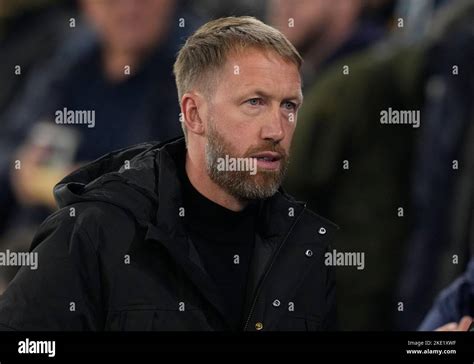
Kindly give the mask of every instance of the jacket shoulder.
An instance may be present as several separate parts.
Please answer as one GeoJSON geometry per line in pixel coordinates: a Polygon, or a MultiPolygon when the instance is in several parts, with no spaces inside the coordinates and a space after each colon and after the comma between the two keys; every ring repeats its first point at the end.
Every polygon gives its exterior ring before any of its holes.
{"type": "Polygon", "coordinates": [[[340,229],[338,225],[328,219],[321,216],[306,207],[300,219],[300,223],[305,227],[305,231],[309,232],[310,235],[315,237],[317,241],[323,242],[327,249],[340,229]]]}
{"type": "Polygon", "coordinates": [[[104,249],[109,249],[108,245],[113,244],[117,250],[126,250],[133,239],[136,232],[135,221],[126,211],[119,207],[106,202],[94,201],[87,201],[85,202],[79,202],[62,208],[48,217],[41,225],[32,243],[31,249],[33,249],[48,237],[59,232],[68,242],[68,237],[79,234],[85,237],[95,252],[99,252],[104,249]]]}
{"type": "Polygon", "coordinates": [[[30,254],[38,263],[34,268],[23,265],[0,299],[0,329],[29,330],[99,330],[104,326],[105,314],[102,310],[104,289],[104,269],[112,263],[117,264],[124,259],[121,250],[128,249],[129,240],[134,232],[133,221],[120,209],[109,204],[96,202],[84,202],[65,207],[50,216],[41,226],[32,243],[30,254]]]}

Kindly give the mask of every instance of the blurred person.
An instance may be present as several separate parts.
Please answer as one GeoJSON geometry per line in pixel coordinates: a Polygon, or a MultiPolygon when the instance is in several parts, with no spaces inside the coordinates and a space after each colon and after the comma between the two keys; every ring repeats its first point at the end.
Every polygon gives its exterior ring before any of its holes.
{"type": "MultiPolygon", "coordinates": [[[[473,330],[472,319],[474,311],[474,240],[474,116],[470,103],[463,103],[462,100],[471,100],[474,89],[474,79],[470,62],[474,50],[471,32],[466,31],[469,27],[467,19],[472,18],[472,7],[470,12],[463,8],[461,20],[457,17],[455,31],[445,37],[438,50],[441,53],[447,46],[452,50],[445,56],[446,60],[455,61],[465,74],[461,78],[442,72],[446,92],[441,93],[430,101],[438,100],[440,105],[432,111],[436,111],[446,119],[444,128],[452,125],[450,132],[443,132],[460,145],[455,155],[462,167],[457,171],[446,172],[438,175],[436,186],[443,184],[451,204],[448,211],[451,218],[450,223],[434,230],[443,241],[439,242],[431,238],[429,234],[422,235],[418,233],[413,240],[413,250],[407,254],[406,276],[413,268],[414,256],[424,247],[423,255],[433,260],[436,269],[422,264],[414,279],[402,281],[405,295],[416,304],[415,309],[410,310],[399,324],[402,328],[407,326],[407,322],[418,324],[420,315],[425,314],[417,330],[460,331],[473,330]],[[465,248],[466,241],[469,245],[471,257],[463,273],[448,285],[446,281],[459,271],[465,258],[462,253],[465,248]],[[433,301],[433,293],[440,285],[446,285],[433,301]],[[446,112],[456,105],[452,116],[446,112]],[[432,304],[427,313],[425,308],[427,302],[432,304]],[[421,296],[415,291],[416,289],[424,291],[421,296]],[[453,262],[453,257],[459,257],[459,261],[453,262]],[[452,130],[461,130],[457,134],[452,130]]],[[[421,220],[425,225],[429,222],[435,224],[435,217],[443,216],[444,210],[434,214],[429,214],[427,219],[421,220]]],[[[451,151],[449,139],[445,137],[443,143],[443,153],[435,148],[436,153],[442,155],[451,151]]],[[[417,232],[421,231],[423,224],[419,224],[417,232]]]]}
{"type": "MultiPolygon", "coordinates": [[[[9,107],[24,91],[28,79],[52,59],[53,55],[68,36],[69,25],[67,20],[77,15],[76,9],[66,2],[57,0],[0,0],[0,107],[0,148],[2,152],[0,158],[0,165],[5,157],[1,140],[6,128],[6,118],[4,114],[9,107]]],[[[9,214],[9,209],[5,208],[9,203],[9,196],[0,193],[0,231],[4,230],[9,214]]]]}
{"type": "MultiPolygon", "coordinates": [[[[440,43],[439,37],[430,35],[418,43],[403,44],[395,37],[370,49],[343,59],[325,72],[306,95],[305,105],[300,114],[300,126],[295,133],[292,164],[288,173],[287,188],[298,198],[305,196],[316,211],[338,222],[342,230],[332,245],[339,251],[364,253],[367,261],[365,269],[359,271],[350,266],[337,267],[338,305],[341,327],[345,330],[391,330],[400,328],[399,323],[412,316],[425,300],[423,296],[439,284],[437,270],[443,278],[452,277],[454,266],[448,272],[444,266],[450,266],[448,259],[443,266],[439,265],[438,254],[433,252],[435,246],[421,245],[417,247],[410,238],[415,227],[432,241],[437,238],[438,246],[446,246],[446,254],[454,254],[451,249],[456,246],[455,252],[459,255],[461,268],[463,258],[462,237],[451,244],[436,232],[460,227],[446,210],[449,193],[444,180],[427,188],[427,183],[452,166],[452,146],[457,146],[460,126],[470,121],[461,117],[461,111],[469,108],[465,101],[469,99],[470,92],[449,104],[450,108],[429,108],[426,91],[431,75],[435,74],[436,65],[446,73],[453,71],[432,52],[440,43]],[[418,111],[421,116],[418,124],[383,124],[381,114],[387,110],[418,111]],[[428,114],[437,115],[436,121],[446,119],[442,129],[427,120],[428,114]],[[415,157],[416,153],[426,147],[423,170],[415,157]],[[423,202],[423,210],[419,210],[419,203],[413,199],[412,189],[417,189],[423,202]],[[411,296],[399,292],[400,279],[410,288],[411,296]],[[420,174],[430,171],[422,181],[415,178],[414,170],[418,167],[420,174]],[[449,117],[460,118],[456,123],[449,122],[449,117]],[[431,135],[429,144],[421,135],[431,135]],[[344,65],[348,65],[350,72],[343,74],[344,65]],[[423,272],[423,287],[418,284],[423,272]],[[462,109],[450,106],[458,104],[464,105],[462,109]],[[438,156],[444,156],[438,166],[438,156]],[[412,264],[406,269],[408,259],[412,264]]],[[[468,55],[459,66],[464,70],[457,82],[465,84],[468,78],[468,55]]],[[[458,21],[454,19],[441,32],[445,32],[458,21]]],[[[458,203],[464,215],[469,210],[458,203]]],[[[447,98],[452,101],[454,93],[447,93],[447,98]]],[[[441,17],[445,10],[441,8],[441,17]]]]}
{"type": "Polygon", "coordinates": [[[335,0],[331,1],[321,0],[269,0],[267,4],[268,21],[284,33],[295,45],[302,54],[305,60],[303,71],[305,83],[311,84],[319,72],[327,66],[341,58],[371,45],[382,38],[385,34],[385,25],[363,16],[365,10],[369,8],[366,0],[335,0]]]}
{"type": "Polygon", "coordinates": [[[474,38],[473,33],[474,1],[458,1],[450,4],[441,18],[437,19],[431,30],[432,44],[426,53],[426,98],[423,108],[423,123],[415,150],[411,194],[413,205],[413,223],[405,250],[398,295],[405,304],[405,311],[398,315],[397,326],[403,330],[414,330],[419,326],[439,291],[450,283],[466,269],[470,254],[469,247],[474,238],[472,234],[473,225],[474,195],[474,113],[472,109],[472,101],[474,97],[474,70],[471,63],[474,58],[474,38]]]}
{"type": "Polygon", "coordinates": [[[432,331],[430,330],[446,331],[457,330],[464,331],[474,316],[474,259],[470,260],[466,272],[458,278],[440,293],[418,329],[421,331],[432,331]]]}
{"type": "MultiPolygon", "coordinates": [[[[182,37],[190,31],[193,26],[190,18],[184,17],[188,21],[182,28],[178,19],[185,13],[174,0],[146,0],[138,2],[130,0],[80,0],[80,6],[86,25],[79,18],[70,38],[58,52],[53,60],[42,69],[30,80],[25,94],[13,104],[5,115],[6,128],[1,139],[2,159],[0,166],[2,185],[7,187],[0,194],[1,209],[9,213],[8,220],[2,240],[4,248],[25,249],[38,225],[56,206],[51,189],[57,181],[79,165],[96,158],[110,150],[118,149],[143,140],[165,140],[181,134],[179,119],[179,108],[173,93],[175,86],[171,71],[174,57],[182,37]]],[[[8,282],[10,273],[3,277],[8,282]]]]}
{"type": "Polygon", "coordinates": [[[73,172],[55,187],[55,196],[61,208],[44,222],[33,241],[31,253],[38,256],[37,270],[23,266],[0,300],[0,325],[2,329],[27,330],[157,330],[310,331],[335,329],[335,289],[331,266],[326,264],[324,256],[337,227],[297,202],[280,188],[289,160],[289,150],[299,108],[303,100],[300,75],[301,57],[293,46],[279,31],[251,17],[231,17],[218,19],[205,24],[188,39],[178,55],[174,68],[183,121],[184,136],[164,143],[144,143],[109,154],[73,172]],[[222,160],[252,163],[238,168],[221,165],[222,160]]]}

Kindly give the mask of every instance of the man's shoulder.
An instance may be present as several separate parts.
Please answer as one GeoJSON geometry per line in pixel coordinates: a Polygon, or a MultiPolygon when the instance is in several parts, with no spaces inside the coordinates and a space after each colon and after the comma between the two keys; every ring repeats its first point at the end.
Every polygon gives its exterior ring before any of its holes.
{"type": "Polygon", "coordinates": [[[324,235],[328,233],[333,234],[340,229],[338,225],[330,220],[320,215],[307,207],[307,203],[305,202],[296,200],[294,197],[283,189],[280,189],[280,194],[281,198],[286,201],[285,206],[293,206],[293,213],[295,209],[302,208],[302,213],[299,220],[299,223],[306,227],[311,227],[319,231],[320,235],[324,235]]]}
{"type": "Polygon", "coordinates": [[[60,209],[48,217],[41,225],[32,243],[32,249],[45,241],[50,240],[56,242],[62,242],[70,244],[72,240],[76,240],[87,241],[91,249],[97,252],[101,250],[107,249],[109,244],[114,244],[117,249],[127,249],[136,233],[136,225],[134,219],[125,211],[119,207],[109,203],[98,201],[85,201],[66,206],[60,209]]]}
{"type": "Polygon", "coordinates": [[[333,240],[339,229],[340,229],[338,225],[308,208],[305,202],[297,201],[289,195],[285,196],[291,198],[291,202],[302,207],[302,211],[298,218],[297,227],[297,235],[300,240],[307,242],[311,241],[325,247],[327,249],[333,240]]]}
{"type": "Polygon", "coordinates": [[[339,229],[338,225],[308,208],[306,203],[302,201],[298,201],[284,190],[282,189],[279,191],[281,192],[279,200],[284,202],[278,205],[280,209],[283,205],[284,209],[288,208],[288,213],[284,212],[291,218],[298,218],[293,232],[293,238],[297,240],[301,244],[306,244],[313,243],[326,249],[329,247],[339,229]]]}
{"type": "Polygon", "coordinates": [[[305,208],[302,218],[302,222],[318,228],[318,231],[323,232],[334,234],[341,228],[337,224],[326,218],[318,214],[309,208],[305,208]]]}
{"type": "Polygon", "coordinates": [[[325,249],[329,249],[339,229],[337,225],[331,221],[321,216],[309,209],[305,208],[300,219],[300,223],[304,226],[304,231],[306,236],[312,241],[318,245],[322,246],[325,249]]]}

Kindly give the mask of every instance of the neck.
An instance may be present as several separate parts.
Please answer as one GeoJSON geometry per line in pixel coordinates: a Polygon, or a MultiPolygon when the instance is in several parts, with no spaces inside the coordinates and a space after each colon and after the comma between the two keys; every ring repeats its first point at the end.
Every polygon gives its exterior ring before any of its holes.
{"type": "Polygon", "coordinates": [[[187,151],[186,156],[185,168],[188,178],[193,187],[202,195],[213,202],[223,207],[233,211],[241,211],[246,207],[247,203],[231,195],[210,179],[206,171],[204,160],[198,161],[191,157],[187,151]]]}

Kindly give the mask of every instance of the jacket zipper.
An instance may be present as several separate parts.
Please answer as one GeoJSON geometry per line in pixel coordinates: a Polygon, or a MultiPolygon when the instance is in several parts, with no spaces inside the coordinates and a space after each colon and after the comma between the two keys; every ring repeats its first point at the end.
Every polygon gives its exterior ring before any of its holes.
{"type": "Polygon", "coordinates": [[[271,261],[256,291],[245,325],[243,331],[247,331],[248,326],[251,318],[255,309],[256,304],[262,288],[267,277],[282,248],[287,240],[292,231],[300,219],[304,212],[306,208],[306,204],[304,204],[304,208],[298,216],[281,243],[273,256],[271,261]]]}

